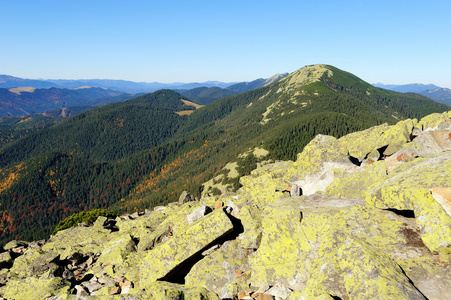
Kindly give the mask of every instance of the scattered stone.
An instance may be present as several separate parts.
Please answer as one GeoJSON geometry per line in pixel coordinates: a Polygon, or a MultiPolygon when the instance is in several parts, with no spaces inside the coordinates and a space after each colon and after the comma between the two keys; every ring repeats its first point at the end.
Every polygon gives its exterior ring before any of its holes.
{"type": "Polygon", "coordinates": [[[288,297],[292,291],[293,290],[291,290],[283,285],[282,283],[275,283],[277,284],[269,289],[270,290],[265,291],[265,293],[273,296],[277,298],[278,297],[284,299],[288,297]]]}
{"type": "Polygon", "coordinates": [[[102,284],[101,284],[97,282],[91,282],[93,281],[89,282],[84,285],[87,290],[88,288],[89,293],[92,293],[102,288],[102,284]]]}
{"type": "Polygon", "coordinates": [[[215,210],[222,208],[224,205],[225,204],[221,201],[216,201],[214,207],[215,210]]]}
{"type": "Polygon", "coordinates": [[[21,249],[28,247],[28,243],[24,241],[13,240],[9,242],[2,248],[5,250],[11,250],[15,248],[23,248],[21,249]]]}
{"type": "Polygon", "coordinates": [[[80,285],[77,285],[74,287],[76,291],[76,295],[79,296],[88,296],[88,292],[84,287],[80,285]]]}
{"type": "Polygon", "coordinates": [[[118,286],[116,286],[112,288],[109,293],[111,295],[120,294],[121,292],[121,288],[118,286]]]}
{"type": "Polygon", "coordinates": [[[131,288],[133,288],[133,283],[130,281],[126,280],[125,279],[121,285],[120,283],[121,289],[121,294],[128,294],[131,288]]]}
{"type": "Polygon", "coordinates": [[[72,280],[74,278],[74,274],[69,270],[67,269],[63,271],[62,278],[68,280],[72,280]]]}

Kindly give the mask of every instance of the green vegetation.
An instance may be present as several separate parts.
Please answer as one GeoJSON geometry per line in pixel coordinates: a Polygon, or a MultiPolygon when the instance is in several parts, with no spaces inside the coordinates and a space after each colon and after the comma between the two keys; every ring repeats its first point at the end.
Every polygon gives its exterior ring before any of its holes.
{"type": "Polygon", "coordinates": [[[96,209],[86,212],[76,213],[66,218],[59,223],[53,231],[51,235],[55,235],[58,231],[70,228],[76,226],[80,223],[92,223],[96,221],[99,216],[114,218],[118,216],[118,214],[114,212],[106,211],[102,209],[96,209]]]}
{"type": "Polygon", "coordinates": [[[211,88],[203,87],[193,89],[189,90],[177,91],[182,95],[186,97],[199,104],[205,105],[222,98],[236,94],[236,92],[231,91],[227,89],[223,89],[218,87],[209,87],[211,88]]]}
{"type": "MultiPolygon", "coordinates": [[[[176,201],[182,191],[186,190],[197,197],[201,195],[203,183],[216,176],[228,162],[239,161],[237,170],[241,176],[255,168],[257,161],[253,154],[241,159],[240,154],[259,146],[269,151],[267,159],[293,159],[316,134],[327,134],[337,137],[381,123],[396,123],[397,119],[421,117],[433,111],[442,112],[450,108],[422,96],[393,93],[373,87],[348,73],[329,67],[334,76],[322,76],[321,80],[306,86],[279,92],[290,76],[262,88],[216,100],[187,116],[178,116],[175,111],[195,109],[180,101],[185,98],[172,90],[163,90],[120,103],[111,104],[84,112],[7,144],[0,149],[0,236],[2,242],[12,239],[41,239],[51,233],[57,223],[71,214],[94,209],[108,209],[119,213],[136,211],[176,201]],[[261,124],[265,112],[268,122],[261,124]]],[[[235,189],[239,187],[239,176],[228,181],[235,189]]]]}

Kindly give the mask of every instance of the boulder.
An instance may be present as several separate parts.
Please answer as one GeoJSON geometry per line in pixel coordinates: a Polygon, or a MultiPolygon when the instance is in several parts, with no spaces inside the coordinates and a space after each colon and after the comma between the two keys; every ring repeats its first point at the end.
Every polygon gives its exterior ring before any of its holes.
{"type": "Polygon", "coordinates": [[[446,121],[448,120],[449,121],[451,117],[451,111],[447,111],[449,112],[439,113],[433,113],[429,115],[422,118],[415,126],[416,127],[422,130],[425,130],[429,128],[433,128],[446,121]]]}
{"type": "Polygon", "coordinates": [[[317,135],[304,149],[294,164],[291,173],[289,169],[285,176],[288,180],[302,189],[302,195],[310,195],[320,191],[324,191],[327,186],[334,180],[334,169],[350,169],[356,167],[350,160],[347,154],[347,149],[334,137],[323,135],[317,135]]]}
{"type": "Polygon", "coordinates": [[[0,254],[0,269],[4,268],[8,268],[11,267],[13,260],[13,259],[10,253],[8,252],[4,252],[0,254]]]}
{"type": "Polygon", "coordinates": [[[135,243],[132,238],[129,234],[118,234],[117,236],[105,244],[100,256],[98,259],[98,263],[117,265],[121,265],[126,257],[132,252],[136,250],[135,243]]]}
{"type": "Polygon", "coordinates": [[[451,150],[451,130],[430,130],[422,133],[413,140],[412,145],[409,145],[409,149],[413,150],[417,156],[425,157],[434,155],[442,152],[451,150]]]}
{"type": "Polygon", "coordinates": [[[169,236],[171,233],[171,227],[166,225],[160,225],[156,230],[152,231],[148,231],[148,233],[140,238],[139,242],[137,246],[137,251],[143,251],[153,249],[158,243],[162,242],[163,238],[169,236]]]}
{"type": "Polygon", "coordinates": [[[236,270],[244,271],[249,269],[247,258],[248,252],[241,248],[238,240],[226,241],[221,247],[197,263],[193,267],[185,278],[185,284],[188,286],[203,286],[216,293],[220,293],[221,289],[233,281],[237,275],[236,270]]]}
{"type": "Polygon", "coordinates": [[[430,190],[435,187],[446,188],[451,187],[451,152],[447,151],[427,158],[418,158],[410,162],[405,163],[396,167],[388,176],[385,180],[379,181],[373,184],[366,193],[366,200],[368,204],[385,209],[409,210],[415,213],[416,220],[421,230],[421,235],[424,242],[431,251],[439,251],[451,252],[451,218],[443,207],[434,198],[430,190]]]}
{"type": "Polygon", "coordinates": [[[77,252],[82,254],[97,253],[103,249],[104,244],[110,240],[111,236],[110,237],[111,230],[99,225],[97,226],[90,226],[86,227],[80,226],[73,227],[65,230],[59,231],[56,235],[51,237],[48,241],[42,248],[43,251],[61,251],[65,249],[71,249],[71,253],[77,252]]]}
{"type": "Polygon", "coordinates": [[[362,131],[351,133],[338,139],[349,152],[349,155],[361,162],[371,153],[375,150],[379,149],[383,150],[383,154],[387,156],[392,154],[401,149],[403,144],[410,142],[412,131],[417,121],[408,119],[391,126],[385,124],[367,129],[362,131]]]}
{"type": "Polygon", "coordinates": [[[213,210],[209,207],[205,205],[202,205],[186,216],[186,222],[188,226],[206,215],[212,211],[213,210]]]}
{"type": "Polygon", "coordinates": [[[151,284],[148,289],[149,298],[146,297],[146,299],[162,300],[169,299],[211,300],[219,300],[219,297],[214,293],[205,288],[201,287],[187,287],[183,285],[179,284],[161,281],[158,281],[151,284]]]}
{"type": "Polygon", "coordinates": [[[385,165],[385,169],[386,167],[387,172],[391,172],[392,169],[397,165],[401,163],[408,162],[414,160],[418,153],[417,151],[412,150],[405,148],[400,150],[388,157],[384,159],[385,165]]]}
{"type": "Polygon", "coordinates": [[[188,202],[195,201],[195,197],[192,195],[187,191],[183,191],[179,198],[178,204],[183,204],[188,202]]]}
{"type": "Polygon", "coordinates": [[[167,241],[159,245],[149,252],[144,258],[139,268],[141,276],[140,281],[140,287],[145,287],[158,279],[163,278],[172,272],[183,272],[183,266],[190,263],[190,260],[197,260],[196,256],[213,245],[217,241],[233,231],[234,227],[228,215],[222,210],[216,210],[208,215],[187,227],[185,231],[175,234],[167,241]]]}
{"type": "Polygon", "coordinates": [[[56,252],[45,252],[38,249],[28,249],[24,254],[20,256],[15,259],[13,265],[10,270],[11,274],[18,278],[22,278],[40,275],[49,270],[53,271],[59,268],[57,264],[60,254],[56,252]]]}
{"type": "Polygon", "coordinates": [[[68,295],[70,283],[66,281],[59,277],[57,277],[46,279],[34,277],[31,276],[21,280],[15,279],[8,281],[6,285],[3,289],[3,297],[7,299],[26,300],[34,300],[46,299],[52,296],[64,295],[68,295]]]}
{"type": "Polygon", "coordinates": [[[356,170],[348,171],[339,169],[335,171],[335,175],[331,184],[326,189],[324,193],[328,195],[346,198],[360,198],[365,197],[365,193],[366,189],[376,182],[386,179],[386,167],[384,161],[378,161],[372,164],[367,165],[356,170]]]}

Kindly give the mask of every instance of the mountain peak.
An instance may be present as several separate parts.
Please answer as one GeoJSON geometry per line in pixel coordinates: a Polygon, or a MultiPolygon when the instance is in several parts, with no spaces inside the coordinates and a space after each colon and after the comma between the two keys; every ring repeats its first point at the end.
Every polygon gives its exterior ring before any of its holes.
{"type": "Polygon", "coordinates": [[[320,78],[327,72],[328,77],[333,77],[333,72],[329,66],[321,64],[313,65],[306,66],[292,73],[286,77],[281,81],[284,91],[292,90],[293,89],[297,89],[309,84],[320,81],[320,78]]]}

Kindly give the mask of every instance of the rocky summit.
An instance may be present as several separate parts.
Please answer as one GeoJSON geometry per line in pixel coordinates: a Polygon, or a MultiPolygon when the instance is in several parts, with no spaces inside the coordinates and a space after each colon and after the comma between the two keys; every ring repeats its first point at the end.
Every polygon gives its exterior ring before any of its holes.
{"type": "Polygon", "coordinates": [[[237,192],[218,196],[206,196],[198,200],[187,193],[183,194],[179,202],[111,219],[100,216],[94,224],[83,224],[58,232],[47,240],[34,242],[10,241],[0,255],[0,296],[6,299],[320,299],[450,299],[451,267],[451,112],[432,114],[420,120],[404,120],[393,126],[385,124],[338,138],[318,134],[293,161],[280,161],[262,166],[240,180],[242,186],[237,192]]]}

